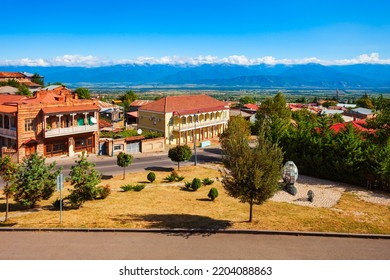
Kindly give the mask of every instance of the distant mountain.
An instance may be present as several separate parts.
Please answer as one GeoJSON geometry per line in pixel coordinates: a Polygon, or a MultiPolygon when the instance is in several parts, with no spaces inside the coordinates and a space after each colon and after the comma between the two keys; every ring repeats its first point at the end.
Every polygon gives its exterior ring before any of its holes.
{"type": "Polygon", "coordinates": [[[276,87],[283,88],[306,88],[304,87],[349,89],[380,88],[390,88],[390,65],[370,64],[362,64],[339,66],[326,66],[318,64],[286,65],[268,65],[264,64],[249,66],[226,64],[180,65],[153,65],[145,64],[141,65],[129,64],[127,65],[118,65],[89,68],[77,67],[30,67],[0,66],[0,71],[15,71],[37,73],[44,76],[46,83],[60,82],[73,85],[83,83],[123,83],[134,85],[154,84],[159,85],[178,85],[191,84],[219,86],[250,86],[264,88],[276,87]]]}

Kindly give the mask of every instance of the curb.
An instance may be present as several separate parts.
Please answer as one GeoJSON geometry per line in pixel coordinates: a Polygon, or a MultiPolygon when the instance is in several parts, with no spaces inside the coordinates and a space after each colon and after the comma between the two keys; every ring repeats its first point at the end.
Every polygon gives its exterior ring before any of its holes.
{"type": "Polygon", "coordinates": [[[233,229],[229,230],[211,229],[184,229],[180,228],[168,229],[146,229],[104,228],[17,228],[6,227],[0,228],[0,232],[109,232],[113,233],[117,232],[124,233],[122,232],[133,233],[150,233],[173,234],[190,234],[188,235],[197,234],[237,234],[260,235],[277,235],[300,236],[325,237],[351,238],[370,239],[390,239],[390,235],[380,234],[354,234],[330,232],[306,232],[284,231],[251,230],[245,230],[233,229]]]}

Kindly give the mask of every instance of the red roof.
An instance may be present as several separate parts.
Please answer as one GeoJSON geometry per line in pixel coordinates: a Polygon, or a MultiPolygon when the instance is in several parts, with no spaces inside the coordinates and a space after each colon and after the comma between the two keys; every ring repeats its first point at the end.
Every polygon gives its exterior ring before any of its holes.
{"type": "Polygon", "coordinates": [[[27,98],[26,96],[20,95],[16,95],[0,94],[0,104],[10,103],[14,103],[22,100],[27,98]]]}
{"type": "Polygon", "coordinates": [[[17,111],[17,107],[15,106],[0,105],[0,112],[5,113],[16,113],[17,111]]]}
{"type": "Polygon", "coordinates": [[[374,130],[365,128],[366,123],[367,124],[365,120],[364,119],[362,120],[358,120],[350,122],[340,123],[330,126],[330,129],[337,133],[341,131],[339,130],[344,130],[348,124],[350,124],[357,130],[362,132],[363,131],[374,132],[374,130]]]}
{"type": "Polygon", "coordinates": [[[52,107],[47,107],[42,109],[42,110],[45,114],[56,113],[70,113],[83,112],[98,111],[99,109],[97,105],[74,105],[76,106],[72,106],[52,107]]]}
{"type": "Polygon", "coordinates": [[[133,111],[135,112],[129,112],[126,114],[135,118],[138,118],[138,111],[133,111]]]}
{"type": "Polygon", "coordinates": [[[183,95],[179,96],[167,96],[158,100],[143,106],[138,109],[140,110],[147,111],[160,112],[164,113],[168,112],[172,112],[178,114],[189,114],[199,112],[204,112],[225,109],[227,106],[227,104],[214,98],[207,95],[183,95]]]}
{"type": "Polygon", "coordinates": [[[155,102],[151,100],[136,100],[134,101],[129,105],[133,107],[138,107],[146,105],[150,103],[155,102]]]}
{"type": "Polygon", "coordinates": [[[18,72],[0,72],[0,78],[23,78],[26,77],[22,74],[18,72]]]}
{"type": "Polygon", "coordinates": [[[248,109],[250,109],[256,111],[260,108],[256,105],[254,104],[245,104],[242,106],[248,109]]]}

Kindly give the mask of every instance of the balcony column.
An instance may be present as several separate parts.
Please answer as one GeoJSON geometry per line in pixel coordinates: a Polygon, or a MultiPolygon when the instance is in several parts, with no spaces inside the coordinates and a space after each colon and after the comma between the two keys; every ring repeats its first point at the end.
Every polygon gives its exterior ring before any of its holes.
{"type": "Polygon", "coordinates": [[[56,115],[59,119],[58,123],[59,125],[58,124],[59,133],[61,134],[62,123],[61,122],[61,117],[64,115],[59,114],[61,115],[56,115]]]}
{"type": "Polygon", "coordinates": [[[87,126],[88,124],[88,116],[87,118],[88,113],[83,113],[84,115],[84,126],[87,126]]]}
{"type": "Polygon", "coordinates": [[[74,118],[76,114],[74,113],[69,114],[72,116],[72,125],[71,125],[73,129],[74,125],[74,118]]]}

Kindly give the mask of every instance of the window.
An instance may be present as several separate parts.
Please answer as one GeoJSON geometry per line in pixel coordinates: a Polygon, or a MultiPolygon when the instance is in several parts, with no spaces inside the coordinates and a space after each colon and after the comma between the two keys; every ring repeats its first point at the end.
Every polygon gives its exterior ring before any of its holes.
{"type": "Polygon", "coordinates": [[[192,116],[189,116],[188,118],[188,122],[191,123],[192,123],[192,116]]]}
{"type": "Polygon", "coordinates": [[[182,124],[186,124],[186,119],[187,118],[183,117],[180,119],[182,120],[182,124]]]}
{"type": "Polygon", "coordinates": [[[123,146],[125,145],[118,144],[116,145],[114,145],[114,151],[119,151],[123,150],[123,146]]]}
{"type": "Polygon", "coordinates": [[[3,115],[0,115],[0,128],[3,128],[3,115]]]}
{"type": "Polygon", "coordinates": [[[24,126],[26,132],[29,131],[33,131],[35,130],[34,125],[34,119],[25,119],[24,126]]]}

